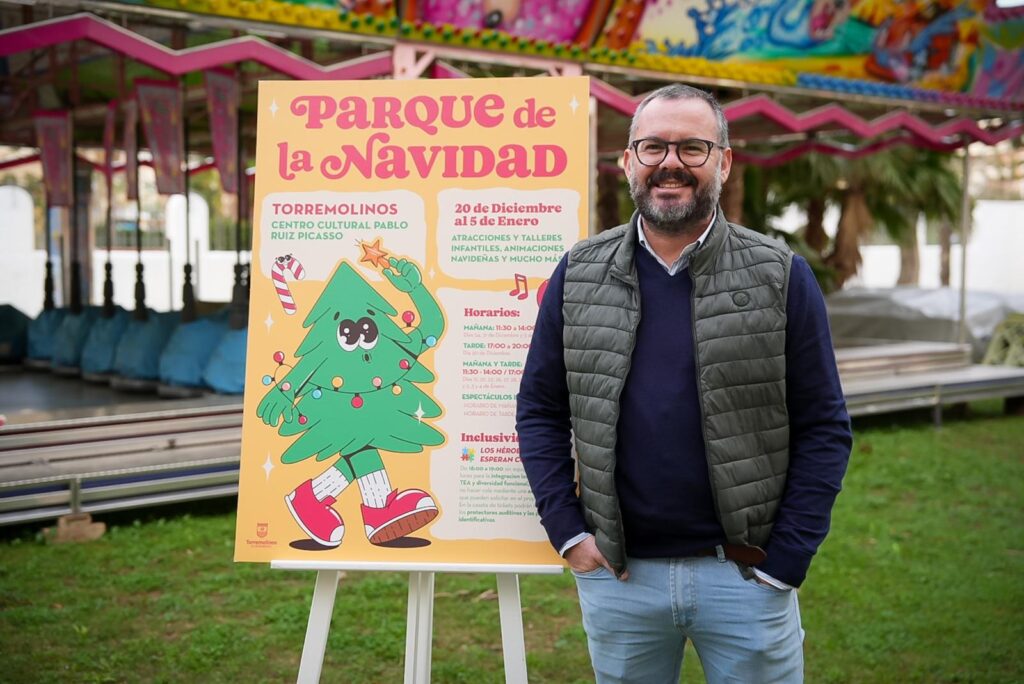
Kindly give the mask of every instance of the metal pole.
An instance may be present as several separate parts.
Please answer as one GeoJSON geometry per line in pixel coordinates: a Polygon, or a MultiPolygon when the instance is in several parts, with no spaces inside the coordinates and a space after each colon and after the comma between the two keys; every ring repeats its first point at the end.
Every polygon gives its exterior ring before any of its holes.
{"type": "MultiPolygon", "coordinates": [[[[235,286],[239,284],[240,276],[241,254],[242,218],[242,184],[245,180],[242,133],[243,119],[240,94],[237,102],[235,127],[236,139],[236,202],[235,245],[236,257],[235,286]]],[[[242,85],[240,76],[241,72],[240,64],[236,68],[236,76],[240,82],[239,88],[241,91],[242,85]]]]}
{"type": "Polygon", "coordinates": [[[54,295],[53,263],[52,258],[52,222],[51,215],[52,209],[47,195],[45,201],[46,210],[44,216],[46,259],[45,266],[44,289],[44,310],[51,310],[55,308],[54,295]]]}
{"type": "Polygon", "coordinates": [[[183,76],[181,82],[182,103],[181,107],[184,175],[185,211],[185,259],[183,280],[181,321],[185,323],[194,321],[196,317],[194,290],[192,278],[190,222],[190,186],[188,156],[189,152],[189,124],[187,114],[187,84],[183,76]]]}
{"type": "Polygon", "coordinates": [[[242,225],[243,217],[243,185],[246,181],[243,149],[242,130],[243,118],[240,100],[236,112],[236,196],[235,239],[236,263],[234,267],[234,279],[231,302],[229,322],[230,328],[234,330],[245,328],[247,323],[247,313],[246,294],[242,281],[243,266],[241,260],[242,225]]]}
{"type": "MultiPolygon", "coordinates": [[[[137,214],[135,236],[137,257],[135,291],[135,307],[133,315],[134,320],[146,321],[148,316],[145,301],[144,267],[142,259],[142,213],[140,171],[138,146],[136,146],[135,182],[136,192],[136,210],[137,214]]],[[[139,132],[141,115],[136,122],[136,141],[140,140],[139,132]]]]}
{"type": "Polygon", "coordinates": [[[173,267],[172,241],[169,236],[166,240],[167,246],[168,268],[168,311],[173,311],[173,293],[174,289],[173,282],[174,282],[173,267]]]}
{"type": "Polygon", "coordinates": [[[70,236],[65,242],[68,246],[68,251],[70,258],[69,278],[70,282],[68,290],[70,312],[76,315],[82,313],[83,305],[81,286],[81,267],[79,247],[80,222],[78,202],[79,198],[78,189],[78,161],[75,149],[75,138],[72,132],[71,143],[72,162],[71,167],[72,184],[70,214],[70,236]]]}
{"type": "Polygon", "coordinates": [[[69,63],[70,71],[69,96],[72,114],[68,117],[71,125],[70,140],[71,164],[71,195],[69,231],[70,239],[65,239],[70,259],[70,267],[66,272],[69,276],[70,284],[65,289],[69,297],[69,309],[72,314],[79,315],[83,311],[82,284],[82,270],[79,237],[83,227],[80,223],[79,208],[78,204],[79,198],[78,160],[76,150],[76,132],[72,113],[80,105],[80,95],[78,71],[78,42],[72,42],[69,47],[69,63]]]}
{"type": "Polygon", "coordinates": [[[112,269],[112,263],[111,259],[112,249],[112,174],[111,165],[112,147],[111,152],[106,156],[104,169],[106,186],[106,198],[107,202],[106,211],[106,262],[104,267],[105,277],[104,275],[102,313],[104,319],[114,316],[112,269]]]}
{"type": "Polygon", "coordinates": [[[958,342],[964,345],[967,341],[967,308],[966,289],[967,243],[971,226],[970,198],[969,189],[970,156],[969,145],[965,145],[964,150],[962,174],[962,195],[960,237],[961,252],[960,257],[960,284],[958,342]]]}
{"type": "Polygon", "coordinates": [[[200,267],[201,263],[200,254],[200,241],[196,238],[193,245],[196,257],[196,262],[193,269],[194,277],[194,290],[199,291],[201,286],[200,281],[200,267]]]}
{"type": "Polygon", "coordinates": [[[79,476],[71,479],[69,488],[71,513],[76,514],[81,512],[81,477],[79,476]]]}

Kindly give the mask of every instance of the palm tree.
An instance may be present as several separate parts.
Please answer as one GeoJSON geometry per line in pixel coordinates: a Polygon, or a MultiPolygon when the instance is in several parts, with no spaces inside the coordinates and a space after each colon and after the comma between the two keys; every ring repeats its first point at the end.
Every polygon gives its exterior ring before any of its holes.
{"type": "Polygon", "coordinates": [[[765,172],[765,196],[773,198],[767,204],[777,211],[795,203],[805,208],[808,223],[801,235],[807,248],[821,257],[825,266],[831,270],[832,282],[823,282],[823,289],[838,288],[857,272],[861,260],[860,243],[875,230],[882,230],[902,247],[905,267],[899,282],[917,282],[916,222],[922,213],[929,220],[957,220],[959,215],[960,181],[950,162],[950,155],[903,146],[853,160],[813,153],[765,172]],[[829,204],[837,205],[841,211],[837,233],[830,247],[823,225],[824,210],[829,204]]]}
{"type": "Polygon", "coordinates": [[[801,234],[807,245],[821,256],[826,254],[830,241],[824,229],[824,214],[829,203],[837,204],[841,201],[838,191],[843,174],[841,159],[828,155],[813,153],[802,156],[773,170],[769,174],[772,192],[783,209],[791,204],[798,204],[805,209],[807,223],[801,234]]]}
{"type": "Polygon", "coordinates": [[[751,165],[745,167],[743,211],[745,225],[777,236],[786,240],[792,248],[809,262],[823,291],[829,292],[835,289],[835,270],[824,263],[824,255],[828,252],[829,239],[824,229],[824,216],[827,205],[838,201],[836,187],[840,177],[840,166],[834,157],[809,153],[781,166],[768,168],[751,165]],[[794,236],[771,228],[772,220],[782,215],[788,206],[795,204],[805,208],[808,224],[794,236]]]}
{"type": "Polygon", "coordinates": [[[926,221],[949,225],[958,220],[961,212],[962,186],[959,176],[954,169],[951,155],[925,150],[918,150],[914,155],[904,160],[908,193],[903,197],[912,200],[905,205],[909,228],[900,232],[902,239],[898,241],[901,251],[901,271],[897,284],[917,284],[919,275],[919,266],[916,224],[919,216],[923,216],[926,221]]]}

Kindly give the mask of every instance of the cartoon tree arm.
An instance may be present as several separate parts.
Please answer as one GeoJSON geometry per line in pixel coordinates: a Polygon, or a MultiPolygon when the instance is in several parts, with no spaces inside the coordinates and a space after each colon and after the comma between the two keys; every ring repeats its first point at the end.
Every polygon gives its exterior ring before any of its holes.
{"type": "Polygon", "coordinates": [[[389,257],[390,268],[382,271],[385,276],[395,288],[404,293],[408,293],[413,304],[419,313],[420,323],[414,330],[409,332],[410,337],[419,336],[420,342],[432,336],[436,340],[442,333],[444,329],[444,319],[443,314],[435,299],[422,283],[422,275],[416,264],[406,259],[399,259],[389,257]]]}
{"type": "Polygon", "coordinates": [[[295,401],[299,397],[313,389],[307,381],[311,376],[316,366],[315,362],[303,358],[298,361],[293,369],[284,376],[281,381],[269,390],[260,402],[257,409],[257,416],[266,424],[272,427],[277,427],[283,417],[286,424],[296,420],[298,413],[295,407],[295,401]]]}
{"type": "Polygon", "coordinates": [[[295,409],[293,403],[278,386],[270,389],[260,402],[257,409],[257,416],[268,426],[277,427],[283,416],[286,423],[295,420],[295,409]]]}

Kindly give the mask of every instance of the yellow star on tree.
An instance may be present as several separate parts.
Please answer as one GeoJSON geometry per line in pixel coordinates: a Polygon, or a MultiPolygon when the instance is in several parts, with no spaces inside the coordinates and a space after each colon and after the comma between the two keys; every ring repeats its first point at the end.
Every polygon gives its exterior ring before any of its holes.
{"type": "Polygon", "coordinates": [[[359,244],[363,251],[363,256],[360,260],[361,263],[365,262],[380,268],[387,268],[390,264],[388,258],[390,254],[380,247],[381,238],[377,238],[374,243],[362,242],[359,244]]]}

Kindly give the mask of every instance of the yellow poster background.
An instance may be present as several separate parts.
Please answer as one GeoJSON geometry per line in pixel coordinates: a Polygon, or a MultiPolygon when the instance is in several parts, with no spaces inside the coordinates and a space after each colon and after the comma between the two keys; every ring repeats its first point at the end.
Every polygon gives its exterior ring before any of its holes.
{"type": "Polygon", "coordinates": [[[514,428],[514,398],[545,281],[567,248],[586,234],[589,178],[589,81],[586,77],[393,81],[260,82],[249,327],[235,561],[285,560],[411,564],[548,565],[561,562],[543,535],[520,463],[514,428]],[[298,521],[284,500],[340,460],[333,444],[294,462],[281,461],[301,438],[261,419],[260,406],[271,395],[288,397],[289,406],[277,410],[345,440],[402,430],[409,413],[370,427],[360,418],[373,401],[399,400],[404,386],[406,399],[420,390],[440,407],[440,416],[419,418],[442,435],[442,443],[408,454],[378,448],[391,488],[425,490],[439,513],[426,526],[383,544],[370,543],[365,529],[360,486],[353,480],[329,505],[345,522],[344,536],[337,547],[319,544],[298,521]],[[359,311],[367,291],[359,282],[351,291],[338,290],[342,271],[352,271],[395,311],[387,314],[396,327],[415,336],[423,312],[383,272],[415,271],[444,316],[443,334],[428,336],[412,364],[422,364],[434,380],[392,384],[392,362],[373,381],[381,390],[360,396],[344,393],[349,371],[384,355],[359,347],[330,321],[330,311],[359,311]],[[304,371],[297,352],[314,329],[321,343],[308,358],[320,354],[315,376],[304,371]],[[344,406],[336,418],[324,406],[344,406]],[[312,321],[316,309],[329,312],[312,321]]]}

